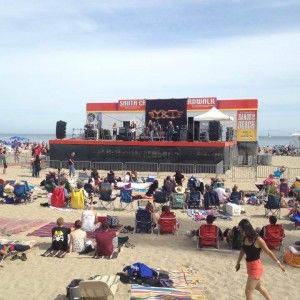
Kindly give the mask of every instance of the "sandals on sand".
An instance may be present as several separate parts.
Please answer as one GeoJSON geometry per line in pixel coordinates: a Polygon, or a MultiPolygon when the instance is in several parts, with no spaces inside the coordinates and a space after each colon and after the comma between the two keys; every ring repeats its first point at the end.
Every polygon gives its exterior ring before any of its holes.
{"type": "Polygon", "coordinates": [[[123,245],[127,248],[131,248],[131,249],[135,248],[135,245],[129,242],[127,242],[123,245]]]}

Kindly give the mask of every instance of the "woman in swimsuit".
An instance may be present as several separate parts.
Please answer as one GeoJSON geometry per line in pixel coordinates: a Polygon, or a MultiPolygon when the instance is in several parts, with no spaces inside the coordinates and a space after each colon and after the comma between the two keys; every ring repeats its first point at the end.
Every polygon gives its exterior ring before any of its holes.
{"type": "Polygon", "coordinates": [[[271,300],[271,297],[269,293],[261,284],[260,280],[263,272],[263,267],[260,258],[261,249],[274,261],[278,264],[282,271],[286,271],[283,266],[273,253],[267,246],[263,239],[259,237],[257,233],[254,229],[248,219],[244,219],[239,222],[238,228],[244,238],[242,248],[239,255],[236,266],[236,271],[240,270],[240,263],[244,255],[246,255],[246,262],[248,277],[245,292],[247,300],[253,300],[253,291],[256,289],[263,295],[265,299],[271,300]]]}

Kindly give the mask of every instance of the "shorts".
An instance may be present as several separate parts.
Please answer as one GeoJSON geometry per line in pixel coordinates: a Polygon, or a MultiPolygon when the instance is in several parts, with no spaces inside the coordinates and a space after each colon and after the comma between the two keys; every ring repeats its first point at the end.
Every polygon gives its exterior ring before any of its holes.
{"type": "Polygon", "coordinates": [[[260,259],[257,260],[249,262],[246,262],[247,272],[248,276],[251,278],[258,280],[262,277],[263,272],[263,268],[262,263],[260,259]]]}

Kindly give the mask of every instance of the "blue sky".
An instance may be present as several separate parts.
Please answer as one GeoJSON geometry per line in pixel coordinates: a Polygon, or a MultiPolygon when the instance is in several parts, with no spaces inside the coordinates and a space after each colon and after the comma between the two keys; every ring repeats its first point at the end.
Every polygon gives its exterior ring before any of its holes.
{"type": "Polygon", "coordinates": [[[61,119],[68,122],[68,129],[82,127],[85,120],[85,104],[89,101],[105,102],[122,98],[164,98],[192,96],[214,96],[220,99],[249,98],[259,98],[259,116],[260,134],[269,131],[274,135],[299,130],[300,60],[300,1],[254,0],[250,1],[236,0],[142,0],[54,1],[32,1],[0,0],[0,101],[1,105],[0,132],[33,133],[54,133],[56,121],[61,119]]]}

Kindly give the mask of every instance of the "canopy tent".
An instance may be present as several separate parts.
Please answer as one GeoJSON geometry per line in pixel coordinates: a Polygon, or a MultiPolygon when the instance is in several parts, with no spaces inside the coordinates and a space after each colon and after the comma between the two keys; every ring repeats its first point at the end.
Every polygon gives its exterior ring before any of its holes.
{"type": "Polygon", "coordinates": [[[233,121],[233,117],[227,115],[223,113],[219,110],[214,107],[212,107],[209,111],[203,114],[194,117],[194,121],[227,121],[225,120],[233,121]]]}

